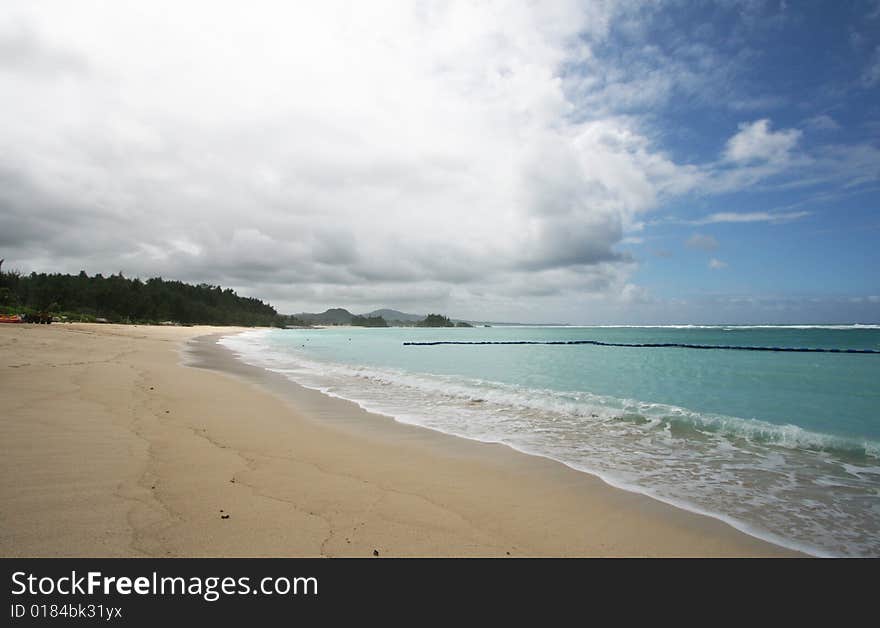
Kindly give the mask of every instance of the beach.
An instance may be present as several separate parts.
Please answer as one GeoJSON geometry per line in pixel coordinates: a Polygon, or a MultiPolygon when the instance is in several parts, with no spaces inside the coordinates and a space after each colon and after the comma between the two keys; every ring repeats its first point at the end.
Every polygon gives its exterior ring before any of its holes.
{"type": "Polygon", "coordinates": [[[0,499],[0,556],[311,557],[514,556],[793,556],[798,554],[744,534],[723,522],[607,485],[600,479],[545,458],[523,454],[504,446],[469,441],[367,413],[354,404],[299,387],[279,376],[241,362],[215,341],[237,328],[60,324],[0,326],[0,499]]]}

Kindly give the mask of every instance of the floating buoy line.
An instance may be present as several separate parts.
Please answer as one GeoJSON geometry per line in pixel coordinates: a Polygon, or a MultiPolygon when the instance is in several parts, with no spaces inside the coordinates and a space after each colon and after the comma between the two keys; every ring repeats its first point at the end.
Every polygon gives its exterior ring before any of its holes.
{"type": "Polygon", "coordinates": [[[863,354],[880,354],[880,349],[809,348],[791,347],[778,347],[692,344],[680,343],[618,343],[593,340],[561,340],[557,341],[455,341],[403,342],[403,346],[471,345],[588,345],[612,347],[653,348],[676,348],[753,351],[776,352],[838,353],[863,354]]]}

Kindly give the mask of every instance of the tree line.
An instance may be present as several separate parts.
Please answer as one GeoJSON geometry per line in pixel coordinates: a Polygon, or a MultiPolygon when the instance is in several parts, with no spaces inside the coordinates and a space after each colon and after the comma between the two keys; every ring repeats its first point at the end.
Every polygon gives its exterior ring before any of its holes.
{"type": "Polygon", "coordinates": [[[145,280],[124,277],[121,273],[106,277],[100,274],[89,276],[83,270],[77,275],[36,273],[0,272],[0,312],[8,314],[48,313],[71,320],[90,321],[104,319],[110,322],[137,323],[158,323],[169,321],[184,324],[199,324],[261,326],[281,326],[298,323],[294,318],[279,315],[273,307],[256,298],[238,296],[232,289],[206,284],[193,285],[177,281],[169,281],[158,277],[145,280]]]}
{"type": "Polygon", "coordinates": [[[443,315],[431,313],[427,315],[425,319],[419,322],[417,322],[415,326],[424,327],[472,327],[472,325],[463,321],[455,322],[443,315]]]}
{"type": "MultiPolygon", "coordinates": [[[[25,275],[17,271],[3,271],[0,265],[0,314],[20,314],[32,317],[58,317],[63,320],[92,322],[103,319],[109,322],[155,324],[164,323],[257,326],[309,326],[313,321],[302,320],[296,316],[279,314],[272,306],[256,298],[239,296],[231,289],[205,283],[194,285],[158,277],[145,280],[124,277],[122,272],[105,277],[100,273],[90,276],[83,270],[78,275],[37,273],[25,275]]],[[[470,327],[469,323],[452,321],[444,315],[430,314],[425,319],[407,325],[423,327],[470,327]]],[[[366,327],[388,327],[389,323],[380,316],[352,315],[344,311],[350,318],[350,325],[366,327]]]]}

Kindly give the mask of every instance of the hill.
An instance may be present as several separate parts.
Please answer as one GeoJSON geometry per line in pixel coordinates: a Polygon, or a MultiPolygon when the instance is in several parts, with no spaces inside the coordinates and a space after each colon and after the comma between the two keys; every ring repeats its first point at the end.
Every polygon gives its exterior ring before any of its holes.
{"type": "Polygon", "coordinates": [[[474,326],[475,322],[456,319],[451,319],[435,314],[429,315],[411,314],[388,308],[379,309],[360,315],[353,314],[345,308],[331,308],[322,313],[299,313],[294,316],[309,324],[326,325],[346,325],[376,327],[399,326],[406,327],[412,326],[427,327],[467,327],[474,326]]]}
{"type": "Polygon", "coordinates": [[[384,308],[385,309],[380,309],[361,315],[365,317],[381,317],[387,321],[392,322],[398,321],[403,322],[411,322],[413,323],[421,321],[425,319],[425,315],[422,315],[406,313],[392,309],[384,308]]]}
{"type": "Polygon", "coordinates": [[[342,308],[331,308],[322,313],[309,313],[305,312],[294,315],[299,319],[309,323],[317,324],[340,325],[348,325],[352,323],[354,315],[347,310],[342,308]]]}
{"type": "Polygon", "coordinates": [[[367,327],[388,327],[387,321],[380,316],[375,316],[370,314],[364,315],[356,315],[343,308],[331,308],[322,313],[299,313],[294,317],[309,324],[330,325],[347,325],[367,327]]]}

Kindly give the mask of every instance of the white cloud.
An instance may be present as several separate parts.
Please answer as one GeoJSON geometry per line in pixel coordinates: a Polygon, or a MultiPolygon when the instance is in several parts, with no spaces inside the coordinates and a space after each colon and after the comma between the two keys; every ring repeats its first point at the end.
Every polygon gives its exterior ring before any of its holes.
{"type": "Polygon", "coordinates": [[[725,158],[730,161],[738,163],[747,163],[759,161],[770,162],[786,162],[789,158],[789,154],[793,150],[802,134],[800,130],[792,129],[782,130],[774,132],[770,130],[770,121],[766,119],[762,119],[749,123],[743,123],[739,125],[739,131],[729,139],[725,151],[725,158]]]}
{"type": "Polygon", "coordinates": [[[797,149],[802,132],[796,129],[772,130],[769,119],[762,119],[749,123],[740,123],[738,132],[729,138],[718,161],[701,165],[702,179],[700,189],[707,193],[719,194],[740,192],[745,189],[753,189],[759,184],[766,188],[789,186],[804,186],[812,184],[811,177],[823,177],[827,180],[847,179],[848,173],[839,167],[818,168],[819,160],[807,152],[797,149]],[[798,177],[791,177],[794,172],[798,173],[798,177]]]}
{"type": "Polygon", "coordinates": [[[707,251],[718,249],[718,241],[712,236],[701,234],[694,234],[687,240],[686,245],[690,248],[702,249],[707,251]]]}
{"type": "Polygon", "coordinates": [[[634,120],[611,116],[578,122],[567,117],[573,106],[563,88],[562,67],[606,34],[614,3],[511,4],[500,2],[403,5],[396,2],[298,4],[259,2],[246,7],[238,3],[21,3],[0,7],[0,90],[5,94],[0,143],[13,149],[0,156],[3,245],[27,268],[126,272],[263,288],[294,308],[304,296],[359,300],[359,295],[413,295],[418,284],[467,285],[486,294],[541,281],[541,291],[566,289],[541,273],[558,270],[582,290],[609,293],[622,289],[631,262],[613,249],[664,196],[687,187],[688,173],[653,146],[634,120]],[[72,59],[88,72],[70,73],[72,59]]]}
{"type": "Polygon", "coordinates": [[[6,23],[0,23],[0,72],[19,73],[34,78],[57,78],[66,74],[77,75],[86,75],[90,69],[84,58],[72,51],[46,42],[27,22],[12,20],[6,23]]]}
{"type": "MultiPolygon", "coordinates": [[[[681,164],[656,143],[666,131],[654,125],[652,108],[683,94],[705,104],[733,103],[731,81],[752,59],[711,47],[715,35],[674,41],[668,50],[607,40],[614,27],[633,36],[649,21],[656,7],[609,1],[396,3],[173,2],[8,0],[0,4],[0,146],[0,245],[7,260],[27,270],[114,272],[218,283],[270,299],[284,311],[342,305],[448,306],[464,317],[472,307],[517,318],[517,310],[599,311],[594,299],[617,305],[646,298],[631,282],[636,263],[617,246],[633,243],[649,212],[676,196],[734,191],[794,167],[799,130],[772,131],[766,119],[742,126],[718,162],[681,164]]],[[[876,150],[868,144],[845,163],[834,154],[826,160],[864,180],[876,175],[876,150]]],[[[709,222],[790,220],[800,214],[714,213],[709,222]]]]}
{"type": "Polygon", "coordinates": [[[839,123],[830,116],[826,114],[820,114],[807,119],[806,122],[811,128],[822,131],[826,131],[837,130],[841,128],[839,123]]]}
{"type": "Polygon", "coordinates": [[[811,212],[803,211],[796,212],[779,212],[775,213],[763,212],[721,212],[712,214],[706,217],[692,221],[688,224],[702,225],[720,223],[739,223],[762,222],[769,222],[775,224],[787,222],[808,216],[811,212]]]}
{"type": "Polygon", "coordinates": [[[708,262],[708,267],[713,270],[718,270],[726,268],[728,265],[726,262],[713,258],[708,262]]]}

